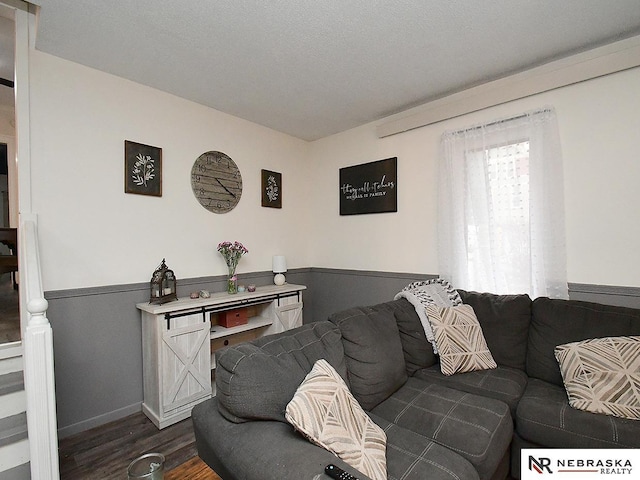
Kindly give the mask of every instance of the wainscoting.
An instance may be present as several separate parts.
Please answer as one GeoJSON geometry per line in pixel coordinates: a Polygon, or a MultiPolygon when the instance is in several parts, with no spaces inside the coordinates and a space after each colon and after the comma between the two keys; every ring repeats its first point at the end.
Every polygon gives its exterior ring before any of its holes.
{"type": "Polygon", "coordinates": [[[569,283],[569,295],[572,300],[579,300],[626,307],[640,309],[640,288],[596,285],[572,283],[569,283]]]}
{"type": "MultiPolygon", "coordinates": [[[[135,284],[48,292],[44,293],[49,303],[48,315],[53,328],[59,437],[63,438],[141,411],[142,394],[142,357],[140,312],[134,306],[149,299],[148,283],[135,284]]],[[[308,323],[325,319],[332,313],[349,307],[370,305],[387,301],[410,282],[437,277],[433,274],[423,274],[346,270],[322,268],[291,269],[286,275],[289,282],[308,286],[304,294],[304,322],[308,323]]],[[[575,284],[569,284],[571,299],[640,308],[640,288],[575,284]]],[[[178,296],[185,296],[196,290],[224,291],[226,277],[219,276],[178,280],[178,296]]],[[[240,275],[240,283],[266,285],[272,282],[272,272],[257,272],[240,275]]]]}

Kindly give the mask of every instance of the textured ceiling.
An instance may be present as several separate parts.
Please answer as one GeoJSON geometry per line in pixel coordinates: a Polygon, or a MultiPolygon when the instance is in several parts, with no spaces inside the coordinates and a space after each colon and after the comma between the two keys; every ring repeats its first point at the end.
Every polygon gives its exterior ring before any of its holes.
{"type": "Polygon", "coordinates": [[[607,43],[640,34],[640,0],[275,0],[180,0],[34,0],[41,6],[36,49],[171,93],[306,140],[321,138],[389,115],[460,90],[607,43]]]}

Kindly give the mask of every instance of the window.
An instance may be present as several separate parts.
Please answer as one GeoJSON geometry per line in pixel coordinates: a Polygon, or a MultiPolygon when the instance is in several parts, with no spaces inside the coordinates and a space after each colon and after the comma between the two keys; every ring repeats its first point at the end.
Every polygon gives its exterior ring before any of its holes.
{"type": "Polygon", "coordinates": [[[458,288],[502,294],[511,293],[529,293],[532,297],[543,296],[567,298],[564,228],[562,166],[554,112],[549,108],[513,118],[443,135],[439,188],[439,251],[440,275],[458,288]]]}

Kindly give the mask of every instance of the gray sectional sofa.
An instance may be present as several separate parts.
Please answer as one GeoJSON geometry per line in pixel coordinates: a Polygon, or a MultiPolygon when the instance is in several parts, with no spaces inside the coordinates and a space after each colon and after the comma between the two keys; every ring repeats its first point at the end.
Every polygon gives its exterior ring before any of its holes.
{"type": "Polygon", "coordinates": [[[317,359],[325,358],[345,380],[355,398],[387,436],[387,478],[479,480],[520,478],[520,448],[640,448],[640,421],[581,411],[570,407],[554,352],[555,345],[597,337],[640,335],[640,310],[582,302],[539,298],[533,301],[526,295],[505,296],[459,291],[463,302],[472,305],[497,368],[444,376],[413,306],[405,298],[373,306],[354,308],[333,314],[330,319],[227,348],[217,353],[216,397],[194,407],[192,415],[199,456],[224,479],[328,479],[322,470],[331,462],[361,479],[365,477],[329,452],[309,442],[286,422],[283,410],[317,359]]]}

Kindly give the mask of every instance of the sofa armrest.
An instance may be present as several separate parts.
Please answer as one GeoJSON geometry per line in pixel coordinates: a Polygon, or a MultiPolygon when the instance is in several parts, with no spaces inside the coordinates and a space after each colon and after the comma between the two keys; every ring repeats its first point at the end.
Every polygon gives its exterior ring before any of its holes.
{"type": "Polygon", "coordinates": [[[192,417],[198,453],[201,459],[206,463],[224,480],[298,480],[302,479],[331,480],[324,472],[325,466],[332,463],[362,480],[368,480],[365,476],[345,463],[330,452],[312,444],[295,431],[291,425],[282,422],[261,420],[236,424],[225,419],[218,411],[217,399],[215,397],[195,406],[192,411],[192,417]]]}

